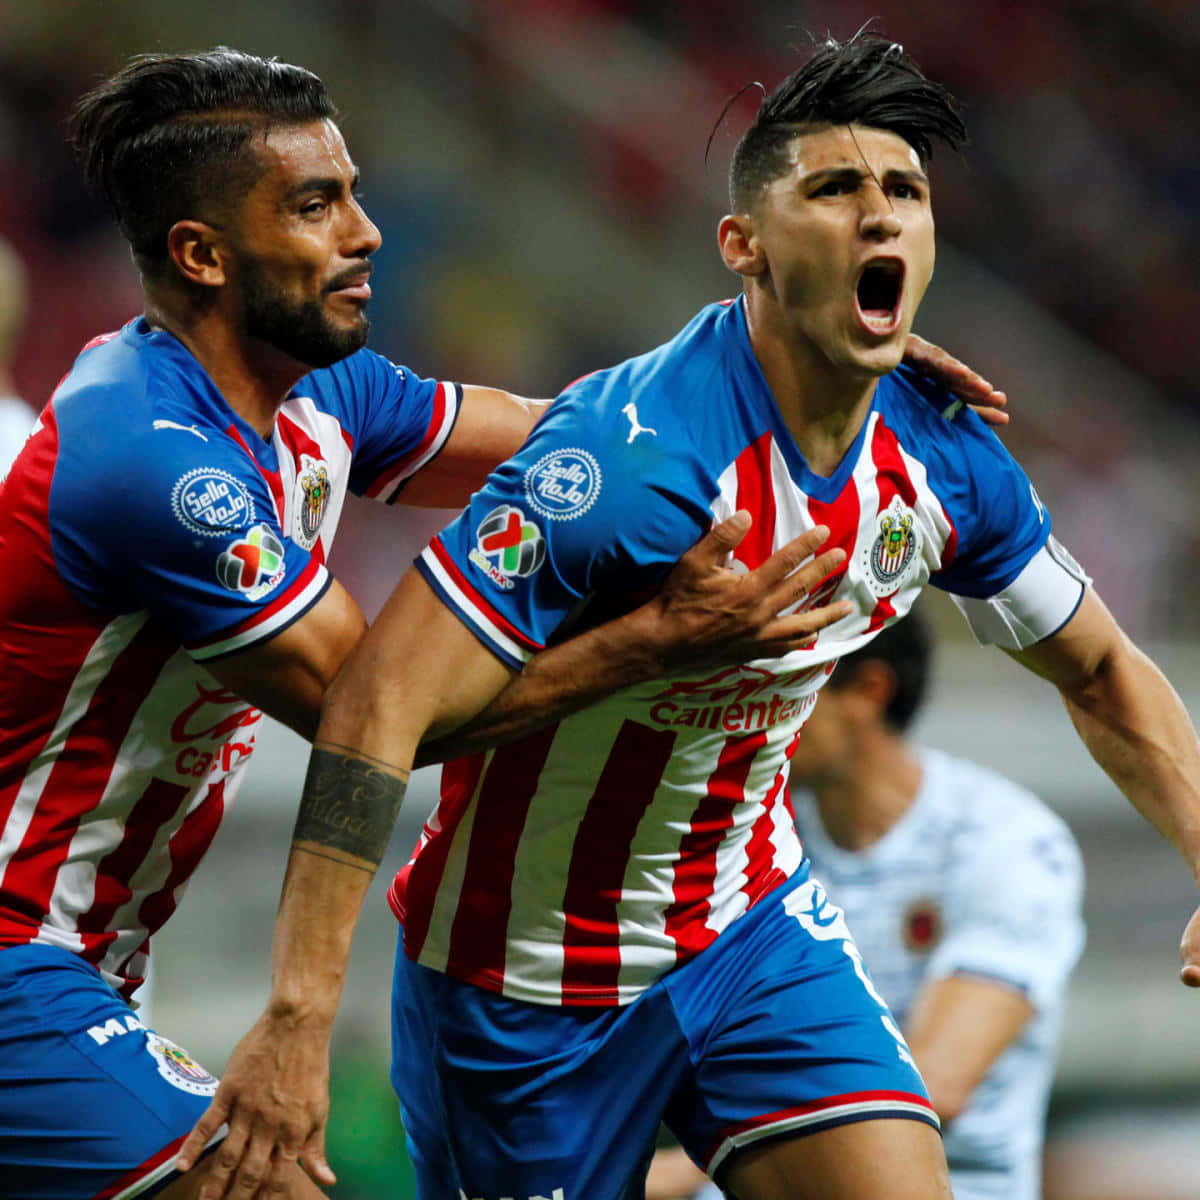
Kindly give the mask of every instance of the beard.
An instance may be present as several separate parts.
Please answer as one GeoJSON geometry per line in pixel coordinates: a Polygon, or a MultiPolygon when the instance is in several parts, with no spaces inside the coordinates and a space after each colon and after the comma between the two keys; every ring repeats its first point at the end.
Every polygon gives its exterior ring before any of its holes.
{"type": "Polygon", "coordinates": [[[274,347],[294,359],[314,368],[327,367],[345,358],[365,345],[369,331],[369,323],[364,312],[354,327],[347,329],[337,327],[326,314],[321,300],[291,301],[269,277],[258,262],[245,259],[243,266],[244,321],[247,334],[274,347]]]}

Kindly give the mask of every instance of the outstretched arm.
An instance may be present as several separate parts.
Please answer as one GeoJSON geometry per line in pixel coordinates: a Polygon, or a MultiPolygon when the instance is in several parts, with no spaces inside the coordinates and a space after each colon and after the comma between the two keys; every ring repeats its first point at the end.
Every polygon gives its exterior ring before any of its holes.
{"type": "MultiPolygon", "coordinates": [[[[1200,885],[1200,742],[1182,701],[1154,663],[1129,640],[1090,587],[1074,616],[1058,634],[1012,655],[1021,663],[1057,685],[1073,723],[1089,751],[1139,811],[1179,850],[1200,885]]],[[[1190,919],[1181,942],[1181,978],[1186,985],[1200,988],[1200,914],[1190,919]]]]}

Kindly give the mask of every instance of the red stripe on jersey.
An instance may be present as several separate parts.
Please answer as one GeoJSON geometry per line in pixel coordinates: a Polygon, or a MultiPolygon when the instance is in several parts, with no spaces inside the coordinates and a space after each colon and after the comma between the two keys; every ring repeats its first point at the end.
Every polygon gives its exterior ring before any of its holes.
{"type": "Polygon", "coordinates": [[[486,755],[481,753],[446,763],[443,769],[440,801],[424,827],[417,854],[397,874],[389,891],[389,902],[398,919],[403,923],[406,952],[415,959],[419,956],[427,935],[434,902],[457,827],[475,793],[486,762],[486,755]]]}
{"type": "Polygon", "coordinates": [[[298,470],[302,455],[306,454],[315,460],[324,461],[325,456],[319,444],[312,439],[305,430],[281,411],[276,418],[276,428],[284,444],[288,449],[298,470]]]}
{"type": "Polygon", "coordinates": [[[154,680],[175,649],[160,627],[147,622],[113,662],[107,676],[93,694],[87,710],[71,730],[47,777],[25,836],[4,870],[1,892],[4,904],[41,922],[48,910],[57,874],[66,859],[81,817],[99,805],[113,768],[111,760],[95,753],[95,746],[120,745],[146,696],[148,682],[154,680]]]}
{"type": "MultiPolygon", "coordinates": [[[[750,907],[785,879],[785,873],[774,865],[774,847],[771,836],[777,825],[777,810],[782,804],[792,825],[794,821],[785,785],[787,775],[781,770],[777,775],[763,801],[761,814],[755,821],[746,847],[747,865],[745,869],[746,881],[742,890],[748,897],[750,907]]],[[[786,759],[790,761],[800,736],[798,731],[786,749],[786,759]]]]}
{"type": "Polygon", "coordinates": [[[463,890],[460,895],[450,935],[447,969],[452,973],[465,967],[473,974],[503,975],[515,858],[524,823],[550,749],[558,730],[557,724],[538,731],[518,742],[494,751],[480,790],[468,848],[463,890]]]}
{"type": "Polygon", "coordinates": [[[677,962],[692,957],[715,939],[716,933],[705,926],[717,873],[717,852],[732,822],[735,807],[745,801],[745,784],[755,756],[766,742],[768,734],[764,731],[752,735],[728,739],[707,786],[707,791],[692,815],[689,831],[681,841],[674,879],[674,900],[666,911],[666,933],[675,940],[677,962]]]}
{"type": "MultiPolygon", "coordinates": [[[[878,513],[883,514],[897,496],[908,507],[915,506],[917,493],[901,454],[895,433],[880,420],[876,424],[873,434],[871,448],[872,459],[877,470],[876,479],[879,497],[878,513]]],[[[878,630],[889,619],[896,615],[890,596],[879,599],[871,615],[868,628],[872,631],[878,630]]]]}
{"type": "Polygon", "coordinates": [[[54,562],[48,519],[48,498],[57,458],[58,434],[55,410],[48,406],[42,415],[43,430],[32,438],[4,485],[5,526],[0,557],[0,661],[5,665],[0,677],[0,828],[7,822],[27,770],[54,729],[63,701],[61,681],[75,679],[106,619],[81,604],[65,584],[54,562]]]}
{"type": "Polygon", "coordinates": [[[575,994],[584,993],[589,1001],[617,1002],[620,964],[619,935],[617,911],[635,833],[654,797],[677,740],[673,731],[655,730],[627,719],[618,733],[574,839],[563,904],[566,916],[562,986],[564,1003],[575,994]]]}
{"type": "Polygon", "coordinates": [[[190,791],[188,787],[161,780],[153,780],[132,808],[126,820],[121,842],[98,863],[92,907],[77,921],[80,933],[104,934],[102,938],[89,942],[83,957],[93,963],[99,962],[116,935],[116,930],[107,932],[117,909],[133,896],[129,882],[152,848],[156,834],[175,814],[190,791]]]}
{"type": "Polygon", "coordinates": [[[470,583],[447,552],[439,536],[434,537],[428,548],[436,557],[441,566],[465,595],[495,627],[511,639],[532,652],[536,652],[544,648],[542,644],[534,641],[510,622],[483,597],[470,583]]]}
{"type": "Polygon", "coordinates": [[[440,382],[435,388],[429,425],[419,445],[401,458],[394,461],[384,468],[365,490],[364,495],[369,498],[375,498],[400,476],[404,475],[412,463],[419,461],[429,450],[438,436],[442,433],[446,416],[447,396],[452,389],[452,385],[440,382]]]}
{"type": "Polygon", "coordinates": [[[147,897],[139,908],[138,919],[150,935],[174,913],[176,906],[176,891],[190,876],[212,842],[224,812],[224,778],[210,787],[203,801],[189,813],[168,843],[172,867],[162,887],[147,897]]]}
{"type": "Polygon", "coordinates": [[[277,520],[281,528],[283,527],[285,511],[285,500],[279,471],[271,471],[263,467],[236,427],[230,423],[225,432],[243,448],[267,484],[272,496],[276,511],[277,520]]]}
{"type": "Polygon", "coordinates": [[[741,452],[736,461],[737,493],[736,505],[738,509],[746,509],[754,519],[751,528],[734,552],[734,556],[752,570],[771,556],[775,533],[776,515],[775,500],[772,485],[771,460],[772,437],[768,430],[741,452]]]}
{"type": "Polygon", "coordinates": [[[811,496],[807,497],[808,512],[815,525],[826,525],[830,530],[830,535],[822,551],[839,546],[845,550],[846,558],[842,565],[834,570],[827,578],[810,593],[810,601],[826,602],[836,585],[831,581],[841,581],[853,559],[853,555],[858,536],[861,508],[856,482],[851,478],[832,502],[823,502],[811,496]]]}
{"type": "Polygon", "coordinates": [[[182,1134],[137,1167],[125,1174],[96,1194],[92,1200],[109,1200],[137,1184],[148,1176],[160,1169],[166,1162],[178,1154],[187,1135],[182,1134]]]}

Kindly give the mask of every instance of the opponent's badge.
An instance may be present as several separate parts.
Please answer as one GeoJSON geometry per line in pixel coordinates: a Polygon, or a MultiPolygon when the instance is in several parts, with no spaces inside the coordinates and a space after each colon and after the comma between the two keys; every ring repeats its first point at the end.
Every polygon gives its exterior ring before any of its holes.
{"type": "Polygon", "coordinates": [[[524,480],[526,498],[537,512],[552,520],[569,520],[581,516],[592,507],[601,490],[601,471],[595,456],[577,447],[546,454],[527,470],[524,480]]]}
{"type": "Polygon", "coordinates": [[[155,1060],[158,1074],[171,1085],[195,1095],[208,1096],[215,1094],[219,1084],[218,1079],[197,1062],[183,1049],[169,1040],[154,1032],[147,1032],[146,1048],[155,1060]]]}
{"type": "Polygon", "coordinates": [[[908,906],[902,917],[902,934],[905,946],[911,951],[919,953],[929,953],[941,939],[942,929],[942,918],[939,906],[933,900],[919,899],[908,906]]]}
{"type": "Polygon", "coordinates": [[[861,557],[867,583],[873,593],[881,597],[892,595],[901,585],[908,570],[916,559],[920,544],[920,535],[913,512],[897,496],[888,509],[878,516],[875,539],[865,547],[861,557]]]}
{"type": "Polygon", "coordinates": [[[540,568],[546,557],[546,543],[538,527],[526,519],[521,509],[507,505],[502,505],[489,512],[476,529],[476,546],[468,553],[471,562],[485,572],[495,585],[507,590],[513,587],[512,577],[529,577],[540,568]]]}
{"type": "Polygon", "coordinates": [[[296,515],[294,520],[293,539],[307,551],[315,545],[330,497],[331,483],[328,468],[324,461],[302,454],[294,495],[294,506],[296,515]]]}
{"type": "Polygon", "coordinates": [[[257,601],[274,589],[284,577],[284,546],[278,536],[265,525],[261,524],[252,528],[245,537],[234,542],[223,551],[217,560],[216,575],[225,588],[243,593],[250,600],[257,601]]]}
{"type": "Polygon", "coordinates": [[[205,536],[220,536],[243,528],[254,521],[255,515],[253,499],[245,485],[231,473],[217,468],[196,468],[185,473],[174,485],[171,497],[172,510],[176,517],[189,531],[205,536]]]}

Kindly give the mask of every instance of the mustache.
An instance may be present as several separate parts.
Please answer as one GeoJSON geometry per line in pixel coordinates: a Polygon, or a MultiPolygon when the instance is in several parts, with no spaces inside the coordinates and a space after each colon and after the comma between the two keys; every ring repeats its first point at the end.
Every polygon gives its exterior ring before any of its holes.
{"type": "Polygon", "coordinates": [[[373,270],[373,264],[365,259],[358,265],[347,269],[339,273],[325,286],[324,291],[328,293],[341,288],[349,284],[357,284],[369,280],[373,270]]]}

